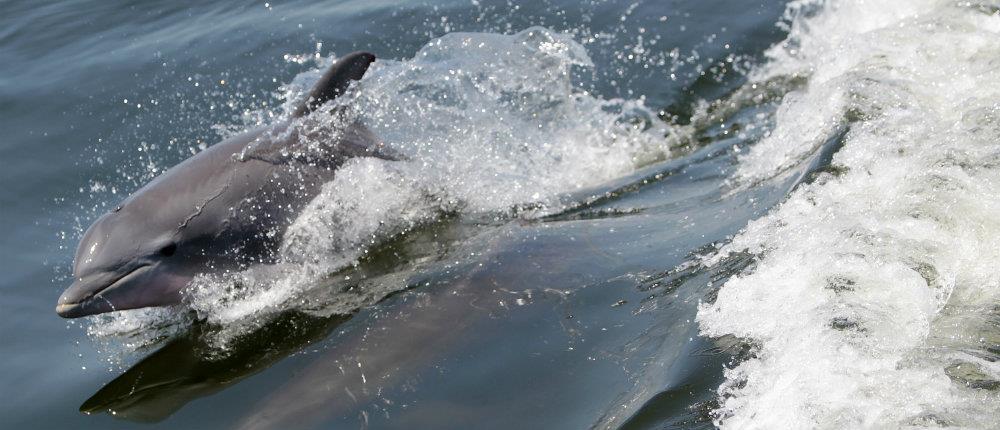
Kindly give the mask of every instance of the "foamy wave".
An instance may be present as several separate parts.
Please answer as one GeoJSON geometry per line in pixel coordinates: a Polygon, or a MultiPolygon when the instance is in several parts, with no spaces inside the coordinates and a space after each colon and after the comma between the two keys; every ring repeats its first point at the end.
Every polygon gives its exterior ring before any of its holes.
{"type": "MultiPolygon", "coordinates": [[[[218,327],[216,344],[220,346],[291,308],[345,314],[406,286],[404,279],[392,285],[369,286],[366,292],[352,291],[336,296],[309,293],[327,275],[357,263],[370,249],[414,228],[440,219],[442,215],[505,217],[560,211],[560,195],[629,173],[637,167],[667,157],[671,130],[639,101],[599,99],[574,85],[574,76],[593,65],[583,47],[566,35],[535,27],[515,35],[454,33],[429,42],[413,59],[404,61],[380,59],[357,88],[338,101],[342,109],[314,113],[308,121],[321,123],[324,115],[344,115],[367,124],[385,143],[387,151],[399,155],[401,161],[361,158],[348,161],[285,233],[278,265],[197,277],[189,292],[187,303],[199,319],[218,327]]],[[[320,73],[312,71],[301,75],[285,88],[286,99],[295,101],[320,73]]],[[[344,119],[330,117],[334,124],[344,119]]]]}
{"type": "Polygon", "coordinates": [[[574,86],[573,75],[593,66],[583,47],[569,36],[537,27],[512,35],[469,33],[452,33],[429,43],[407,62],[379,61],[356,106],[364,118],[391,148],[415,161],[404,166],[409,176],[420,178],[431,194],[458,202],[465,212],[503,211],[525,203],[555,204],[554,196],[621,176],[637,167],[667,157],[670,129],[639,101],[600,99],[574,86]]]}
{"type": "Polygon", "coordinates": [[[847,130],[829,172],[800,187],[775,212],[750,224],[714,261],[744,250],[758,255],[756,265],[723,285],[714,303],[701,305],[697,316],[704,335],[736,335],[756,346],[756,356],[727,371],[715,424],[723,428],[864,428],[941,427],[995,428],[1000,420],[1000,273],[995,269],[1000,253],[1000,91],[1000,9],[996,5],[950,1],[870,2],[860,1],[794,2],[789,9],[790,38],[769,51],[769,61],[753,73],[752,83],[783,76],[804,76],[806,86],[785,96],[776,115],[774,131],[741,159],[736,181],[745,185],[775,176],[809,157],[824,142],[847,130]]]}

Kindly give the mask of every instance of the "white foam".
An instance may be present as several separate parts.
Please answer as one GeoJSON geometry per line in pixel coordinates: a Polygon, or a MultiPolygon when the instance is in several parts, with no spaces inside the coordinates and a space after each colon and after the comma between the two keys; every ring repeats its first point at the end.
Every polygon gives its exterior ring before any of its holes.
{"type": "Polygon", "coordinates": [[[798,188],[776,211],[750,224],[712,262],[717,262],[734,252],[749,251],[759,257],[750,270],[726,281],[714,303],[701,305],[697,318],[704,335],[736,335],[757,346],[756,356],[727,371],[716,422],[722,428],[882,428],[925,427],[996,428],[1000,420],[1000,368],[995,361],[1000,358],[1000,272],[996,270],[1000,252],[1000,76],[1000,17],[995,7],[951,1],[878,2],[851,0],[795,2],[789,7],[790,36],[768,52],[769,61],[755,71],[749,85],[778,77],[799,76],[806,79],[805,87],[786,96],[775,117],[775,130],[741,158],[735,182],[746,185],[770,178],[806,159],[841,126],[850,126],[842,148],[832,159],[839,172],[798,188]]]}
{"type": "Polygon", "coordinates": [[[452,33],[428,43],[410,62],[379,61],[371,79],[365,81],[357,108],[389,146],[416,161],[406,166],[408,176],[419,178],[433,194],[458,201],[465,212],[503,211],[527,203],[551,203],[556,195],[618,177],[643,164],[667,157],[667,127],[638,101],[599,99],[573,86],[572,72],[593,66],[583,47],[566,35],[535,27],[513,35],[469,33],[452,33]]]}
{"type": "Polygon", "coordinates": [[[164,307],[162,308],[148,308],[130,311],[110,313],[90,317],[87,332],[90,337],[98,340],[98,349],[103,351],[104,360],[113,368],[124,369],[130,357],[120,352],[145,352],[160,345],[164,340],[173,338],[185,332],[192,322],[188,314],[174,307],[164,307]]]}

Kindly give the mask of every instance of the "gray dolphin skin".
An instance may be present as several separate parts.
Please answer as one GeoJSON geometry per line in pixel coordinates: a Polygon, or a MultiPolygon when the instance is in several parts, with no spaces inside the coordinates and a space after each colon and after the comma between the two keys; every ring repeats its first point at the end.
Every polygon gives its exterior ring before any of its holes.
{"type": "Polygon", "coordinates": [[[119,310],[171,305],[181,302],[183,290],[197,274],[209,271],[237,270],[248,265],[274,262],[275,251],[285,229],[333,176],[338,166],[351,157],[370,156],[393,159],[380,151],[378,140],[361,123],[353,122],[331,126],[329,130],[303,132],[294,125],[306,120],[311,112],[345,92],[352,81],[360,80],[375,58],[371,53],[355,52],[340,59],[325,73],[302,103],[294,109],[288,119],[269,126],[251,130],[218,143],[169,169],[130,196],[111,212],[100,217],[84,234],[75,255],[72,284],[58,299],[56,311],[62,317],[73,318],[119,310]]]}

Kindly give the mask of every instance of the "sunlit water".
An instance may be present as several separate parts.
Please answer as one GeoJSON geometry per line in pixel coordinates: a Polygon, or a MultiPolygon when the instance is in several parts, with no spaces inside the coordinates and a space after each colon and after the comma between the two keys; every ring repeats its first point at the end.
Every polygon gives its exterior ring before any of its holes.
{"type": "MultiPolygon", "coordinates": [[[[9,397],[0,410],[12,425],[109,428],[154,423],[165,428],[879,428],[920,427],[996,428],[1000,399],[997,250],[996,156],[1000,151],[1000,5],[922,0],[891,5],[849,1],[746,4],[742,2],[499,3],[483,2],[388,5],[366,3],[221,5],[207,7],[7,4],[0,33],[0,117],[11,132],[3,139],[4,277],[2,380],[9,397]],[[280,120],[330,62],[353,49],[373,50],[381,59],[338,105],[374,130],[399,161],[359,158],[346,163],[284,235],[277,264],[198,276],[180,306],[116,313],[65,323],[52,312],[78,237],[90,221],[165,168],[237,131],[280,120]]],[[[343,119],[318,111],[295,127],[329,127],[343,119]]]]}

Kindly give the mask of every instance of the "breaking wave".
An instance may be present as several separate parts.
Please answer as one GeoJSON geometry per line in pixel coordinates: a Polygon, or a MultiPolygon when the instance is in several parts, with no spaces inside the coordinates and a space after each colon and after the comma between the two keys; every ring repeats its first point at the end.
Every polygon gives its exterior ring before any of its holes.
{"type": "Polygon", "coordinates": [[[848,1],[793,1],[786,15],[789,38],[767,51],[768,60],[752,72],[748,86],[779,80],[803,82],[780,100],[771,132],[742,156],[732,186],[745,187],[780,176],[832,139],[841,147],[824,173],[800,186],[772,213],[752,223],[706,263],[718,264],[737,254],[751,253],[755,263],[723,285],[715,302],[702,304],[697,315],[703,335],[736,336],[753,346],[753,356],[726,370],[726,381],[720,388],[715,424],[725,429],[782,428],[894,428],[927,427],[996,428],[1000,415],[1000,244],[1000,42],[1000,7],[996,3],[928,0],[892,2],[848,1]]]}

